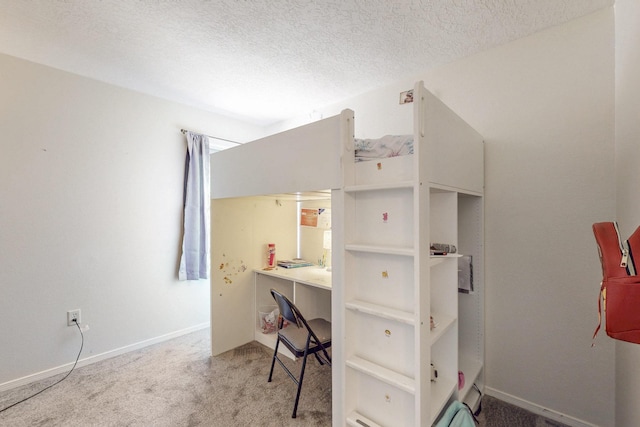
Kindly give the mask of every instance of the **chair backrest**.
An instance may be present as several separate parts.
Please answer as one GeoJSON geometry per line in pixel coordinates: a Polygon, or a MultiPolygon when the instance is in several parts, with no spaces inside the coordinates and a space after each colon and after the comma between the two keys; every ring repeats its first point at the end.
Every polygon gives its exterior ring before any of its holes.
{"type": "Polygon", "coordinates": [[[289,322],[296,325],[298,327],[302,327],[306,322],[300,312],[294,304],[285,296],[276,290],[272,288],[270,291],[272,295],[278,306],[281,316],[289,322]]]}

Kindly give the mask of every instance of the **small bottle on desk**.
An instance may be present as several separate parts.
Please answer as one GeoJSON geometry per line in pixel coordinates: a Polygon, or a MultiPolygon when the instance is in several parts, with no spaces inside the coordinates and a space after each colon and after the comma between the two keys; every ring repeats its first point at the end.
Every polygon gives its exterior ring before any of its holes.
{"type": "Polygon", "coordinates": [[[275,268],[276,264],[276,252],[275,245],[274,243],[270,243],[268,244],[267,255],[267,269],[271,269],[275,268]]]}

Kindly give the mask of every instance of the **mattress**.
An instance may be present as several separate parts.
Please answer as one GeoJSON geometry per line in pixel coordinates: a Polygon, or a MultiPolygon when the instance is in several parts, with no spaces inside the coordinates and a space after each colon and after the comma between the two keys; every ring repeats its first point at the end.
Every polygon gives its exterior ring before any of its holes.
{"type": "Polygon", "coordinates": [[[413,135],[387,135],[376,139],[355,139],[355,162],[368,161],[383,158],[395,157],[413,154],[413,135]]]}

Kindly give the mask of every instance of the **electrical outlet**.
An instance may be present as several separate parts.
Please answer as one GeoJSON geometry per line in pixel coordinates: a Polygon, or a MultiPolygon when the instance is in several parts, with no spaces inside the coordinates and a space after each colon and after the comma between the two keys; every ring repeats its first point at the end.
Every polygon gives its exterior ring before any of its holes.
{"type": "Polygon", "coordinates": [[[70,326],[75,326],[76,323],[80,324],[81,320],[81,312],[80,308],[75,310],[71,310],[67,311],[67,325],[70,326]]]}

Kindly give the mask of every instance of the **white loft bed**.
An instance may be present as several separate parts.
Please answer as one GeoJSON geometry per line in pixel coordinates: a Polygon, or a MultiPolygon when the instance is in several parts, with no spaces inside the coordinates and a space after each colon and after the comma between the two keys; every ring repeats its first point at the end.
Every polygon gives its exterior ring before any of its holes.
{"type": "MultiPolygon", "coordinates": [[[[483,259],[482,238],[483,138],[418,82],[414,88],[413,123],[413,153],[356,162],[353,110],[325,119],[211,155],[212,234],[211,325],[213,355],[218,354],[253,340],[256,297],[250,271],[260,266],[262,240],[246,236],[257,229],[255,214],[242,212],[243,204],[216,208],[216,201],[277,194],[291,194],[331,189],[332,247],[331,317],[333,332],[333,392],[332,417],[334,426],[431,425],[450,399],[468,399],[473,382],[482,388],[483,344],[483,304],[482,299],[483,259]],[[437,260],[429,255],[429,242],[450,242],[474,257],[475,294],[457,297],[457,262],[452,254],[437,260]],[[458,369],[467,364],[465,389],[456,388],[458,369]],[[430,362],[437,363],[441,379],[434,383],[430,379],[430,362]],[[229,282],[227,265],[235,263],[236,283],[229,282]],[[398,282],[391,287],[383,281],[394,275],[397,271],[398,282]],[[426,328],[432,315],[439,325],[432,331],[426,328]],[[372,274],[383,267],[382,278],[372,274]],[[234,226],[225,221],[234,216],[234,226]],[[386,338],[377,337],[382,330],[386,338]]],[[[277,215],[264,220],[279,221],[277,215]]]]}

